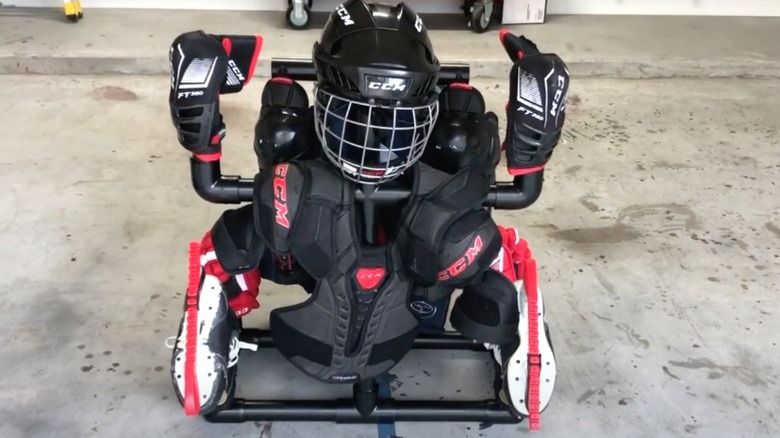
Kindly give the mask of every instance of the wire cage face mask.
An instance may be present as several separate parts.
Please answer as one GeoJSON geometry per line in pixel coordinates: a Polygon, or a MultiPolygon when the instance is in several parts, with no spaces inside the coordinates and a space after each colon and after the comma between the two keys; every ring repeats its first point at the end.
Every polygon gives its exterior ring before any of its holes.
{"type": "Polygon", "coordinates": [[[343,98],[316,87],[315,118],[316,131],[326,155],[334,165],[340,168],[345,178],[364,184],[379,184],[390,180],[398,176],[415,163],[422,155],[438,115],[438,99],[431,104],[414,107],[384,106],[365,103],[343,98]]]}

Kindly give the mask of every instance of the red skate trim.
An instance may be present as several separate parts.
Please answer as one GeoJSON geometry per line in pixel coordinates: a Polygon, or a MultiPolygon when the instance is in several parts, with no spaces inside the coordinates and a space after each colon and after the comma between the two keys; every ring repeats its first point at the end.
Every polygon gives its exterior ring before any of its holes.
{"type": "Polygon", "coordinates": [[[185,365],[184,370],[185,391],[183,404],[186,416],[196,416],[200,413],[199,391],[196,373],[197,341],[197,332],[198,292],[200,280],[200,261],[201,251],[199,242],[191,242],[189,245],[189,270],[187,296],[185,307],[185,316],[187,325],[187,329],[185,365]]]}
{"type": "Polygon", "coordinates": [[[529,429],[532,431],[539,431],[541,426],[540,411],[540,379],[541,357],[539,351],[539,342],[538,333],[540,321],[537,298],[538,288],[537,262],[533,257],[531,251],[527,249],[523,269],[523,281],[528,300],[529,326],[529,335],[528,370],[529,382],[527,398],[526,397],[529,415],[529,429]]]}

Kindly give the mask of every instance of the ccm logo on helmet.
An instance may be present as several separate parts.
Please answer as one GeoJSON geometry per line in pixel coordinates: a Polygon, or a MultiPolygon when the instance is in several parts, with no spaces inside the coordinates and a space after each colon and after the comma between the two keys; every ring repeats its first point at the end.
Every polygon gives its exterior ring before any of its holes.
{"type": "Polygon", "coordinates": [[[349,14],[343,5],[344,4],[341,4],[337,6],[336,11],[339,16],[344,24],[345,25],[351,25],[355,24],[353,20],[351,18],[349,14]]]}
{"type": "Polygon", "coordinates": [[[275,167],[274,172],[273,186],[274,206],[276,214],[275,219],[276,223],[285,228],[289,229],[290,225],[288,216],[287,195],[286,176],[288,169],[288,164],[280,164],[275,167]]]}
{"type": "Polygon", "coordinates": [[[406,84],[400,83],[389,83],[373,82],[369,82],[368,87],[369,89],[391,91],[404,91],[406,88],[406,84]]]}
{"type": "Polygon", "coordinates": [[[420,16],[419,15],[416,17],[415,26],[414,24],[416,31],[417,29],[418,33],[422,31],[423,26],[423,22],[420,16]]]}
{"type": "Polygon", "coordinates": [[[368,75],[365,77],[368,90],[378,90],[385,91],[402,92],[406,90],[408,82],[408,79],[377,76],[368,75]]]}
{"type": "Polygon", "coordinates": [[[459,258],[451,265],[447,268],[442,270],[438,273],[438,281],[444,281],[458,276],[474,263],[475,259],[481,252],[483,248],[483,244],[481,236],[477,235],[471,247],[467,249],[464,255],[459,258]]]}

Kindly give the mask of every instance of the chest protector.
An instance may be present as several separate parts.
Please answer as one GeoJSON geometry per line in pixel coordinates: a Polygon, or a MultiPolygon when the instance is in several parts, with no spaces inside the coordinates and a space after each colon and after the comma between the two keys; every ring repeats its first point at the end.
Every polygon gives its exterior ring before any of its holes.
{"type": "Polygon", "coordinates": [[[273,310],[270,315],[270,324],[275,346],[286,358],[305,373],[321,381],[336,383],[349,383],[376,376],[392,368],[411,348],[416,335],[418,322],[409,309],[407,303],[412,284],[402,268],[402,259],[399,246],[393,242],[383,246],[363,247],[355,229],[354,198],[355,186],[333,171],[329,164],[313,161],[278,165],[258,175],[255,181],[255,226],[274,253],[294,255],[299,265],[318,281],[309,299],[302,303],[273,310]]]}
{"type": "Polygon", "coordinates": [[[469,262],[453,276],[458,279],[470,277],[479,270],[485,269],[494,256],[494,225],[488,213],[479,207],[490,181],[467,171],[451,176],[422,165],[414,166],[415,176],[411,196],[402,216],[398,233],[387,244],[379,246],[363,246],[356,228],[355,185],[344,179],[328,164],[318,160],[280,164],[259,174],[255,181],[255,228],[272,251],[279,255],[292,255],[304,270],[317,281],[309,300],[302,303],[273,310],[269,316],[274,345],[285,357],[305,373],[321,381],[336,383],[350,383],[376,376],[392,368],[411,348],[417,333],[418,321],[411,312],[408,303],[413,284],[426,285],[442,281],[441,270],[459,257],[469,262]],[[470,250],[476,240],[480,242],[478,251],[470,250]],[[476,261],[464,256],[480,255],[476,261]]]}

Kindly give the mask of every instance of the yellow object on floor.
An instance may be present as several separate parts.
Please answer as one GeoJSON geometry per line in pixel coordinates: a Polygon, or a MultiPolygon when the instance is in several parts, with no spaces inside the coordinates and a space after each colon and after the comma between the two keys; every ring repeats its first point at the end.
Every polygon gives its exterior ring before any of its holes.
{"type": "Polygon", "coordinates": [[[83,14],[81,5],[79,0],[64,0],[64,10],[66,18],[70,21],[75,22],[83,18],[83,14]]]}

